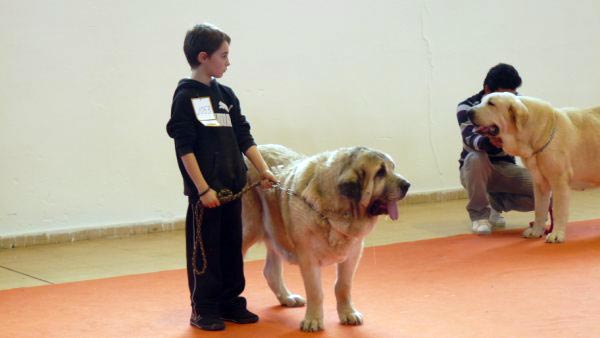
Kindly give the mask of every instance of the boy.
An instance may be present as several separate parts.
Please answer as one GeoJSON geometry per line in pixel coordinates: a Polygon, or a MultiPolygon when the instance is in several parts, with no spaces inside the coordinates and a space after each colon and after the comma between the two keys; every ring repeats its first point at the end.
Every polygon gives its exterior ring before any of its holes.
{"type": "Polygon", "coordinates": [[[489,70],[484,81],[483,90],[458,104],[457,117],[463,141],[463,148],[459,162],[461,184],[466,188],[469,200],[467,208],[471,221],[472,232],[481,235],[490,234],[493,226],[502,227],[507,224],[500,212],[513,210],[524,211],[530,211],[534,209],[533,185],[531,177],[527,169],[516,164],[515,158],[503,151],[501,139],[494,137],[488,137],[479,132],[468,118],[468,111],[474,106],[480,103],[484,95],[494,92],[510,92],[515,94],[522,81],[516,69],[511,65],[500,63],[489,70]]]}
{"type": "Polygon", "coordinates": [[[242,156],[243,152],[262,175],[261,187],[268,189],[276,180],[258,151],[250,131],[250,125],[241,113],[239,101],[231,89],[218,83],[215,79],[221,77],[230,64],[228,60],[230,37],[216,27],[209,24],[200,24],[188,31],[185,37],[183,49],[192,71],[191,78],[180,80],[174,94],[170,119],[167,124],[167,132],[174,140],[178,164],[184,183],[184,193],[189,199],[186,221],[186,248],[188,281],[191,297],[192,314],[190,324],[205,330],[215,331],[225,329],[224,320],[244,324],[258,322],[258,316],[246,309],[246,299],[240,296],[245,286],[243,271],[241,213],[241,200],[237,200],[221,205],[217,196],[218,191],[228,189],[234,193],[239,192],[246,184],[246,167],[242,156]],[[204,208],[201,224],[197,224],[198,200],[204,208]]]}

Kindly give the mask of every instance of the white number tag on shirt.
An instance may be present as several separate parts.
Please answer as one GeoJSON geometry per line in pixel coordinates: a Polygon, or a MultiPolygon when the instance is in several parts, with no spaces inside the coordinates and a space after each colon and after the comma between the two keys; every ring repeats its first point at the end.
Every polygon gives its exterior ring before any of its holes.
{"type": "Polygon", "coordinates": [[[211,127],[220,126],[220,125],[216,118],[212,107],[211,102],[209,97],[201,97],[197,98],[192,98],[192,104],[197,118],[204,126],[211,127]]]}

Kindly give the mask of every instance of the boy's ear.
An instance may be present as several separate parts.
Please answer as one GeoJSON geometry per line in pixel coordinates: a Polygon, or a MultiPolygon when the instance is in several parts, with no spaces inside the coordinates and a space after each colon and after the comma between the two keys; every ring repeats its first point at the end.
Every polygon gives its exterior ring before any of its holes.
{"type": "Polygon", "coordinates": [[[205,51],[198,53],[197,60],[200,64],[201,64],[207,60],[208,59],[208,55],[205,51]]]}

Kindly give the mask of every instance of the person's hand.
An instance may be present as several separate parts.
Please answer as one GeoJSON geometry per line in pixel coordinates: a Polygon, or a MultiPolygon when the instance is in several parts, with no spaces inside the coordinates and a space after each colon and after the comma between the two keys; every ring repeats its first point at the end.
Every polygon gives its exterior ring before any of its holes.
{"type": "Polygon", "coordinates": [[[277,179],[276,178],[272,172],[268,169],[267,170],[263,172],[260,174],[261,178],[261,188],[263,189],[267,189],[271,188],[274,184],[278,183],[277,179]]]}
{"type": "Polygon", "coordinates": [[[200,198],[200,202],[201,200],[203,206],[209,208],[214,208],[220,206],[220,202],[217,196],[217,194],[211,187],[208,192],[202,196],[200,198]]]}
{"type": "Polygon", "coordinates": [[[489,140],[490,140],[491,144],[498,148],[502,148],[503,147],[503,143],[501,138],[492,136],[488,136],[489,140]]]}

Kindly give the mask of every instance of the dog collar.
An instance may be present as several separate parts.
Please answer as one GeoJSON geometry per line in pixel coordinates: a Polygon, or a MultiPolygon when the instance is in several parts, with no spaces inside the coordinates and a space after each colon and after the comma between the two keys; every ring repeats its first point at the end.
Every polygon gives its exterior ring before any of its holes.
{"type": "Polygon", "coordinates": [[[551,133],[547,141],[541,148],[537,150],[532,153],[532,156],[534,156],[539,153],[540,153],[550,144],[554,137],[556,132],[556,117],[554,117],[553,126],[551,133]]]}

